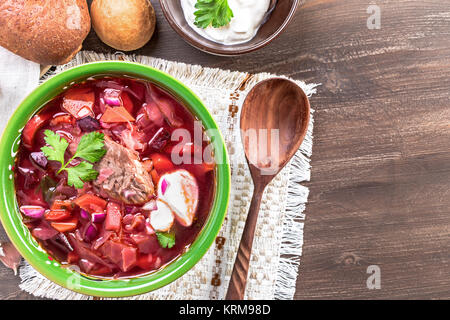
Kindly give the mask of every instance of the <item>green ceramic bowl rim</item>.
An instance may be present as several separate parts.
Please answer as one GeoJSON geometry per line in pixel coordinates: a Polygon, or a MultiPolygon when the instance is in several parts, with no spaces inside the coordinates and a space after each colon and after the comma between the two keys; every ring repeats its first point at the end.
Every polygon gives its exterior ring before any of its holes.
{"type": "Polygon", "coordinates": [[[26,260],[38,271],[48,279],[64,287],[86,295],[108,297],[121,297],[142,294],[163,287],[180,277],[195,265],[207,251],[214,241],[221,227],[225,217],[228,205],[230,188],[230,171],[228,157],[224,141],[214,120],[199,98],[188,88],[176,79],[165,73],[153,68],[136,63],[117,61],[105,61],[85,64],[64,71],[46,81],[29,94],[19,106],[7,124],[0,143],[0,181],[2,185],[0,207],[0,219],[11,241],[26,260]],[[21,131],[28,120],[47,102],[71,84],[97,75],[124,75],[151,81],[168,91],[182,102],[201,120],[206,130],[215,128],[220,135],[212,141],[215,151],[221,153],[216,170],[216,190],[211,212],[200,233],[187,251],[165,267],[151,274],[130,279],[104,280],[92,279],[82,276],[70,268],[64,267],[54,260],[50,259],[47,253],[39,247],[27,228],[23,223],[19,212],[14,189],[13,168],[15,155],[19,145],[21,131]]]}

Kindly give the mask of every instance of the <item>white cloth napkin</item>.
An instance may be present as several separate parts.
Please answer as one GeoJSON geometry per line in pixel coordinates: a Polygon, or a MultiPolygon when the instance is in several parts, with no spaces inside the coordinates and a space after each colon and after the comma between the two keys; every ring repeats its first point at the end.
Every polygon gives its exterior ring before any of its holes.
{"type": "MultiPolygon", "coordinates": [[[[17,107],[21,102],[39,83],[40,65],[22,58],[22,57],[16,55],[0,46],[0,132],[2,133],[9,119],[17,107]]],[[[0,223],[0,242],[9,241],[0,223]]]]}
{"type": "Polygon", "coordinates": [[[32,62],[20,57],[1,47],[0,48],[0,130],[2,132],[14,110],[26,96],[33,89],[38,85],[39,81],[40,68],[39,64],[32,62]]]}

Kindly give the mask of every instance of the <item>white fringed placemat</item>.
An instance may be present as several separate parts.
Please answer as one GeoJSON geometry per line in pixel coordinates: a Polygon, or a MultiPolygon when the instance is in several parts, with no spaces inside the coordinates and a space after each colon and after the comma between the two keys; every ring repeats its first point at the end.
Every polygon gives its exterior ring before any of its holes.
{"type": "MultiPolygon", "coordinates": [[[[267,73],[251,74],[209,68],[142,56],[127,56],[120,53],[109,55],[98,54],[91,52],[80,52],[69,64],[59,67],[47,77],[73,66],[89,62],[104,60],[124,60],[137,62],[154,67],[170,74],[191,88],[203,101],[217,122],[223,134],[229,152],[232,175],[230,202],[226,220],[215,243],[199,263],[182,277],[169,285],[153,292],[131,298],[140,299],[223,299],[226,293],[235,257],[240,240],[252,194],[253,186],[241,144],[239,128],[240,109],[247,93],[258,81],[275,76],[267,73]]],[[[301,183],[310,179],[310,158],[312,151],[313,115],[311,120],[306,138],[293,160],[267,188],[261,205],[253,248],[246,294],[246,299],[292,299],[294,294],[303,241],[304,211],[309,192],[301,183]]],[[[84,296],[63,288],[51,282],[42,276],[25,262],[20,269],[21,289],[37,296],[56,299],[88,299],[93,297],[84,296]]],[[[309,96],[315,93],[316,84],[306,84],[301,81],[295,81],[309,96]]]]}

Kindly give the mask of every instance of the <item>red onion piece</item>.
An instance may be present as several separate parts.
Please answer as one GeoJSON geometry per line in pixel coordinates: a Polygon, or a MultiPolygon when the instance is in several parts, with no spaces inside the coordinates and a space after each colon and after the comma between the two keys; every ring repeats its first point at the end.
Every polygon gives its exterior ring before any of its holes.
{"type": "Polygon", "coordinates": [[[160,111],[155,103],[149,103],[151,104],[144,104],[143,107],[145,106],[145,111],[147,112],[147,116],[150,121],[155,125],[161,127],[164,123],[164,117],[161,111],[160,111]]]}
{"type": "Polygon", "coordinates": [[[20,212],[21,212],[26,216],[28,217],[38,219],[36,218],[41,218],[43,217],[45,213],[45,209],[43,207],[39,206],[25,205],[27,206],[21,206],[20,208],[20,212]]]}
{"type": "Polygon", "coordinates": [[[69,251],[73,251],[74,250],[71,245],[67,238],[63,233],[59,233],[57,237],[62,241],[69,251]]]}
{"type": "MultiPolygon", "coordinates": [[[[106,111],[106,104],[102,95],[101,95],[99,99],[99,108],[102,114],[103,113],[106,111]]],[[[101,113],[98,117],[97,115],[97,118],[98,120],[100,115],[101,117],[101,113]]]]}
{"type": "Polygon", "coordinates": [[[153,235],[155,234],[155,230],[153,228],[150,223],[150,218],[148,218],[146,219],[145,228],[145,233],[149,235],[153,235]]]}
{"type": "Polygon", "coordinates": [[[164,195],[169,184],[168,183],[166,180],[167,179],[163,179],[161,183],[161,190],[163,195],[164,195]]]}
{"type": "Polygon", "coordinates": [[[120,101],[119,99],[107,98],[105,97],[104,99],[106,104],[112,106],[120,106],[120,101]]]}
{"type": "Polygon", "coordinates": [[[157,204],[155,200],[150,200],[150,201],[143,205],[142,208],[144,210],[148,211],[152,211],[157,210],[157,204]]]}
{"type": "Polygon", "coordinates": [[[97,213],[93,213],[91,216],[93,224],[94,223],[100,223],[104,221],[106,217],[106,213],[104,212],[101,212],[97,213]]]}
{"type": "Polygon", "coordinates": [[[105,103],[111,106],[119,106],[121,105],[121,101],[119,97],[119,96],[121,92],[122,91],[108,88],[104,90],[104,99],[105,103]]]}
{"type": "Polygon", "coordinates": [[[94,224],[90,224],[86,227],[85,231],[84,238],[85,241],[89,242],[93,241],[96,237],[98,233],[96,226],[94,224]]]}
{"type": "Polygon", "coordinates": [[[81,218],[85,220],[90,220],[90,215],[86,210],[82,209],[81,208],[80,214],[81,218]]]}

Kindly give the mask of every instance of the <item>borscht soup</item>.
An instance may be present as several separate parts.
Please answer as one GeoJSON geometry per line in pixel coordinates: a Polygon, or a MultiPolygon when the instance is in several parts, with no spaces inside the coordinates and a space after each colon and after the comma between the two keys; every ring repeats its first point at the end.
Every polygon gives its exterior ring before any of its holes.
{"type": "Polygon", "coordinates": [[[199,122],[188,109],[170,94],[151,82],[124,77],[103,76],[89,79],[71,86],[49,102],[25,124],[14,168],[16,195],[23,222],[49,256],[64,265],[77,267],[80,272],[89,276],[112,278],[129,277],[148,273],[162,268],[185,252],[201,230],[210,213],[215,191],[215,165],[207,136],[200,123],[201,142],[186,139],[198,135],[199,122]]]}

